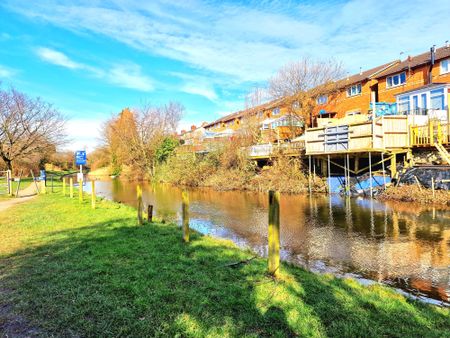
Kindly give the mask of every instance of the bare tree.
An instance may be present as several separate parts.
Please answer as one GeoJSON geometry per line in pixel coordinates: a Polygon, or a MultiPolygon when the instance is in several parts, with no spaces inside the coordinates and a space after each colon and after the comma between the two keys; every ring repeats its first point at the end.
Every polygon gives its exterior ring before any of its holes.
{"type": "Polygon", "coordinates": [[[8,169],[12,170],[14,162],[28,158],[32,156],[55,151],[57,146],[65,142],[65,137],[64,128],[65,120],[61,113],[50,105],[39,98],[31,98],[13,88],[9,90],[0,90],[0,156],[5,163],[8,169]]]}
{"type": "Polygon", "coordinates": [[[338,91],[339,86],[337,81],[344,77],[344,69],[342,63],[332,59],[322,61],[318,61],[306,57],[298,61],[290,63],[281,68],[269,81],[269,92],[273,98],[284,98],[290,101],[290,109],[292,113],[308,122],[312,124],[312,111],[315,105],[315,100],[321,95],[332,95],[338,91]]]}
{"type": "Polygon", "coordinates": [[[149,105],[134,109],[131,111],[127,109],[123,111],[118,118],[108,121],[104,129],[104,133],[111,152],[115,156],[119,165],[124,164],[132,164],[142,172],[147,173],[153,176],[154,172],[155,154],[158,147],[166,137],[174,134],[184,111],[184,107],[180,103],[171,102],[167,104],[157,107],[149,105]]]}

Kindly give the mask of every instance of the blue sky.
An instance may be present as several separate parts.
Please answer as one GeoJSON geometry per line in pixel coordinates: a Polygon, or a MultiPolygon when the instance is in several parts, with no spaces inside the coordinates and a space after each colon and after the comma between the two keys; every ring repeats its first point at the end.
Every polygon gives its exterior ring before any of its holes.
{"type": "Polygon", "coordinates": [[[172,100],[180,101],[187,109],[179,128],[214,119],[244,107],[245,95],[256,86],[260,86],[285,63],[307,56],[322,58],[333,57],[343,62],[350,74],[393,60],[426,51],[434,44],[440,46],[450,39],[450,0],[421,1],[365,0],[343,1],[169,1],[157,0],[63,1],[49,0],[25,1],[3,0],[0,4],[0,79],[4,87],[11,85],[33,96],[39,96],[52,103],[70,118],[68,132],[73,141],[67,146],[71,149],[87,146],[90,150],[97,142],[99,125],[106,119],[123,108],[138,106],[144,103],[160,104],[172,100]]]}

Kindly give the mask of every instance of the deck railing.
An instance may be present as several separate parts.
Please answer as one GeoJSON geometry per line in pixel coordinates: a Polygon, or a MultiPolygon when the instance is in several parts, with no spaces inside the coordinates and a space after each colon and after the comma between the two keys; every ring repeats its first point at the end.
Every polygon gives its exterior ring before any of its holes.
{"type": "Polygon", "coordinates": [[[427,125],[415,126],[410,126],[410,142],[411,146],[433,146],[435,143],[440,144],[450,144],[450,123],[444,123],[437,121],[430,120],[427,125]]]}
{"type": "Polygon", "coordinates": [[[305,148],[305,144],[303,140],[299,142],[285,143],[279,143],[281,144],[276,143],[260,144],[251,146],[247,148],[247,153],[249,157],[257,158],[258,157],[260,158],[281,155],[299,155],[305,148]]]}

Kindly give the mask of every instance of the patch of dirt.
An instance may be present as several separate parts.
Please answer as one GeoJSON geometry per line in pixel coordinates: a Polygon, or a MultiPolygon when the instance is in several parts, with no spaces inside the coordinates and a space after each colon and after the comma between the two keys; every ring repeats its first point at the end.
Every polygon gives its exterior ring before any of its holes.
{"type": "Polygon", "coordinates": [[[26,202],[35,197],[36,196],[26,196],[28,197],[17,198],[13,198],[0,201],[0,212],[4,211],[5,210],[14,205],[19,204],[26,202]]]}
{"type": "MultiPolygon", "coordinates": [[[[29,337],[35,337],[42,336],[42,332],[38,329],[30,325],[26,319],[22,316],[15,314],[13,308],[12,304],[4,303],[0,303],[0,337],[12,337],[16,338],[29,337]]],[[[12,292],[10,290],[0,289],[0,293],[1,299],[7,299],[8,294],[12,292]]]]}

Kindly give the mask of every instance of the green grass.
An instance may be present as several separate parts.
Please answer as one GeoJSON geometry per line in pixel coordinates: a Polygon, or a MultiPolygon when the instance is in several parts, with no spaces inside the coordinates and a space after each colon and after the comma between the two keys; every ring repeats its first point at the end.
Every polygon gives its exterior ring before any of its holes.
{"type": "Polygon", "coordinates": [[[40,196],[28,203],[16,206],[0,216],[0,322],[0,332],[21,332],[25,337],[30,331],[42,336],[124,337],[165,336],[196,337],[249,336],[370,337],[439,337],[450,336],[450,316],[448,310],[410,301],[383,286],[364,287],[351,280],[336,279],[328,275],[317,275],[283,263],[280,278],[276,281],[266,275],[266,260],[258,258],[234,267],[226,267],[229,263],[247,259],[253,255],[237,248],[232,243],[192,233],[189,245],[182,243],[182,231],[177,225],[154,223],[140,226],[136,224],[135,210],[123,205],[106,201],[98,201],[98,209],[92,210],[87,199],[81,206],[77,199],[64,198],[59,193],[40,196]]]}

